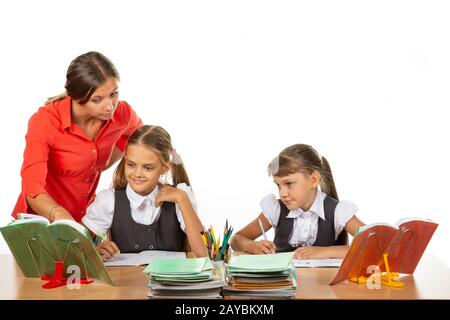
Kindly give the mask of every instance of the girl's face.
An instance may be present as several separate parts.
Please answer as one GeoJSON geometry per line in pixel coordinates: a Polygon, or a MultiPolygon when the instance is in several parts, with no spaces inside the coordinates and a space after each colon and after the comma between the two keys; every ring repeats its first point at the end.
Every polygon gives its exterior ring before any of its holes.
{"type": "Polygon", "coordinates": [[[295,173],[282,177],[273,176],[273,178],[275,183],[278,187],[280,198],[290,211],[301,208],[305,211],[310,209],[316,195],[316,190],[320,181],[320,176],[318,172],[314,172],[310,175],[301,173],[295,173]]]}
{"type": "Polygon", "coordinates": [[[147,195],[152,192],[157,185],[159,180],[159,177],[167,172],[169,168],[161,162],[159,155],[152,150],[142,145],[128,145],[126,150],[125,161],[125,167],[124,171],[126,179],[131,188],[137,193],[143,196],[147,195]]]}
{"type": "Polygon", "coordinates": [[[94,92],[87,103],[82,106],[82,108],[89,116],[103,120],[107,121],[107,120],[111,119],[117,106],[118,102],[119,95],[118,90],[118,80],[110,76],[103,85],[98,88],[94,92]]]}

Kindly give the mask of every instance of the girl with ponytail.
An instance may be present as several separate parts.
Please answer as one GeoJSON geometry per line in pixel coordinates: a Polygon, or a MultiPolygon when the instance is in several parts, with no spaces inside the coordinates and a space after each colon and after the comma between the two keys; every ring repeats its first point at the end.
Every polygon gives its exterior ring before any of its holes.
{"type": "Polygon", "coordinates": [[[113,182],[113,189],[101,191],[94,202],[88,207],[86,216],[82,220],[86,227],[97,235],[106,234],[109,229],[111,236],[111,241],[104,241],[98,245],[98,249],[104,260],[108,260],[119,253],[135,253],[147,250],[186,251],[186,245],[198,257],[205,257],[205,247],[201,238],[202,225],[196,213],[195,199],[190,186],[190,182],[182,160],[172,145],[171,137],[166,130],[161,127],[152,125],[144,125],[136,130],[129,138],[125,153],[114,173],[113,182]]]}
{"type": "Polygon", "coordinates": [[[308,145],[302,144],[295,144],[283,150],[268,166],[268,173],[273,179],[278,188],[280,199],[271,194],[263,198],[261,202],[262,211],[259,216],[236,234],[231,241],[231,245],[234,250],[257,254],[264,253],[295,251],[294,258],[302,259],[343,258],[348,250],[348,233],[354,235],[358,228],[364,224],[355,215],[358,209],[351,201],[339,201],[330,166],[326,158],[319,155],[315,149],[308,145]],[[274,241],[254,241],[263,233],[272,227],[276,228],[274,241]]]}

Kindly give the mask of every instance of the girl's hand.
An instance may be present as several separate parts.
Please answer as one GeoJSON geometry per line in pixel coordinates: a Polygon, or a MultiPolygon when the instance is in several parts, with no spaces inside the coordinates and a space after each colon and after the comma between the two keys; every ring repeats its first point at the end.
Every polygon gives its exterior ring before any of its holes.
{"type": "Polygon", "coordinates": [[[156,196],[155,201],[155,206],[158,207],[164,202],[173,202],[179,204],[182,200],[187,198],[187,194],[182,190],[171,186],[159,184],[160,191],[158,195],[156,196]]]}
{"type": "Polygon", "coordinates": [[[306,246],[304,247],[300,247],[295,250],[293,258],[298,259],[326,259],[330,258],[327,247],[311,246],[306,246]]]}
{"type": "Polygon", "coordinates": [[[255,254],[270,254],[275,253],[276,249],[276,247],[274,243],[270,241],[263,240],[261,241],[253,241],[253,242],[246,251],[247,252],[255,254]]]}
{"type": "Polygon", "coordinates": [[[120,251],[116,244],[112,241],[104,241],[97,245],[97,249],[102,257],[103,261],[107,261],[120,254],[120,251]]]}

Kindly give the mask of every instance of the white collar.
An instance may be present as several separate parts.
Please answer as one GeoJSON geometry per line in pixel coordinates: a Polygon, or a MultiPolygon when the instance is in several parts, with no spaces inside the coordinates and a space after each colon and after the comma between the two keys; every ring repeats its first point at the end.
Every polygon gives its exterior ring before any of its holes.
{"type": "Polygon", "coordinates": [[[131,188],[129,184],[127,184],[126,190],[126,194],[130,202],[130,205],[135,209],[142,205],[146,200],[148,201],[150,205],[154,206],[156,196],[159,194],[159,187],[157,186],[153,189],[154,190],[145,196],[143,196],[137,193],[131,188]]]}
{"type": "Polygon", "coordinates": [[[309,210],[305,212],[300,208],[290,211],[288,215],[287,214],[287,218],[297,218],[301,215],[307,213],[317,214],[321,219],[325,221],[325,216],[323,203],[326,196],[326,194],[317,189],[317,192],[316,197],[312,205],[309,210]]]}

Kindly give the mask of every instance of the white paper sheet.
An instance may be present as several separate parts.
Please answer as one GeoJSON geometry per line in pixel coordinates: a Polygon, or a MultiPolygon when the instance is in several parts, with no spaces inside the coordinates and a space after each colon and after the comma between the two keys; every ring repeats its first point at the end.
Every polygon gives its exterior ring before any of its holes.
{"type": "Polygon", "coordinates": [[[293,262],[294,267],[308,267],[312,268],[323,267],[334,267],[339,268],[343,260],[344,259],[292,259],[292,264],[293,262]]]}

